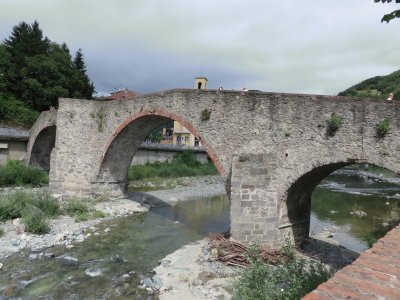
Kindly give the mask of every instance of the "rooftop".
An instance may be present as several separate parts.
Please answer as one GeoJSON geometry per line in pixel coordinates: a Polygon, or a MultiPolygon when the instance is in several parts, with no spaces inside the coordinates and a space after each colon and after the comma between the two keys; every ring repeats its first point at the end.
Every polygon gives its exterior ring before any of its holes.
{"type": "Polygon", "coordinates": [[[29,138],[29,130],[22,129],[16,128],[4,127],[0,127],[0,139],[7,139],[22,140],[27,141],[29,138]]]}

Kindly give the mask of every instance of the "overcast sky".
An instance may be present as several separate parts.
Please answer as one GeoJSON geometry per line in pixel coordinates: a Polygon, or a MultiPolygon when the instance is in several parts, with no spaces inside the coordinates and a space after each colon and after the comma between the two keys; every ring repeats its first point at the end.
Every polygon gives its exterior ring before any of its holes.
{"type": "Polygon", "coordinates": [[[0,37],[2,41],[10,35],[12,27],[23,21],[30,23],[37,19],[45,36],[57,43],[66,42],[73,53],[78,49],[82,48],[89,75],[99,93],[108,93],[120,88],[127,88],[143,93],[175,88],[193,88],[194,77],[202,75],[209,79],[208,88],[216,88],[221,85],[226,89],[254,89],[273,92],[305,93],[333,95],[367,78],[378,75],[385,75],[400,69],[400,19],[394,20],[388,24],[379,22],[384,14],[400,8],[400,4],[386,4],[376,3],[372,0],[337,0],[333,1],[295,0],[83,0],[0,0],[0,37]]]}

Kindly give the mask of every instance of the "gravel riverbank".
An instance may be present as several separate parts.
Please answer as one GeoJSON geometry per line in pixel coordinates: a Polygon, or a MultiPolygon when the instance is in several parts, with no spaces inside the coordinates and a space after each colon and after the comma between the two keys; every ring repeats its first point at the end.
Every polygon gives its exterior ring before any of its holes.
{"type": "MultiPolygon", "coordinates": [[[[49,220],[50,232],[43,235],[32,234],[25,232],[22,222],[18,219],[11,220],[4,223],[0,223],[0,227],[5,232],[0,239],[0,267],[1,261],[11,254],[26,249],[30,249],[36,252],[40,249],[45,249],[57,245],[63,245],[67,247],[73,247],[73,243],[77,242],[81,242],[93,235],[98,235],[102,233],[96,230],[96,225],[105,220],[137,213],[147,212],[151,206],[173,204],[179,201],[203,197],[220,195],[225,193],[221,177],[217,176],[207,176],[196,178],[179,178],[179,182],[173,189],[149,192],[148,193],[134,192],[126,199],[104,199],[98,202],[94,205],[94,209],[102,212],[107,216],[104,218],[90,220],[76,223],[73,217],[65,216],[61,216],[56,219],[49,220]]],[[[36,188],[32,189],[22,188],[2,188],[0,193],[10,193],[15,191],[36,192],[48,192],[48,188],[36,188]]]]}

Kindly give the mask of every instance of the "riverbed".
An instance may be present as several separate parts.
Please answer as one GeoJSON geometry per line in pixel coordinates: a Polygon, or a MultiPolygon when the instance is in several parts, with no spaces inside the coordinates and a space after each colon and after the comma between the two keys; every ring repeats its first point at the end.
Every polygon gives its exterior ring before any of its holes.
{"type": "MultiPolygon", "coordinates": [[[[25,248],[2,261],[3,265],[0,275],[0,298],[51,299],[158,299],[158,294],[151,294],[141,288],[141,281],[153,277],[153,269],[157,267],[161,261],[169,260],[167,254],[171,257],[180,257],[184,254],[177,249],[194,241],[194,248],[186,247],[189,254],[193,254],[192,249],[198,249],[206,259],[196,241],[201,240],[210,232],[221,232],[229,230],[229,220],[230,204],[225,194],[215,197],[215,193],[224,193],[223,184],[220,179],[208,179],[192,186],[181,186],[164,192],[154,191],[146,194],[136,193],[131,196],[135,203],[139,200],[148,207],[152,207],[150,212],[115,218],[106,220],[85,230],[85,239],[79,243],[74,242],[72,247],[60,246],[32,250],[25,248]],[[207,185],[213,185],[212,192],[207,191],[207,185]],[[201,191],[200,198],[196,196],[196,191],[201,191]]],[[[311,233],[316,235],[329,233],[333,245],[338,242],[356,251],[363,251],[368,245],[369,236],[377,231],[382,235],[389,229],[386,220],[386,212],[388,207],[398,202],[399,185],[395,184],[389,186],[382,181],[356,175],[351,171],[339,171],[324,180],[313,194],[312,205],[311,233]],[[356,207],[368,214],[360,217],[350,214],[356,207]]],[[[334,257],[344,254],[343,248],[333,247],[337,252],[332,252],[334,257]]],[[[193,282],[186,282],[185,286],[194,286],[193,282]]]]}

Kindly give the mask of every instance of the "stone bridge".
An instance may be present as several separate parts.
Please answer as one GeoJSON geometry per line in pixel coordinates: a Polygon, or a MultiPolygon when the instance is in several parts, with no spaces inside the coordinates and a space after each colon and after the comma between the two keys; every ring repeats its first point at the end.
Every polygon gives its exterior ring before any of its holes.
{"type": "Polygon", "coordinates": [[[127,171],[135,151],[152,130],[168,120],[177,120],[199,138],[226,183],[226,188],[231,200],[231,233],[234,239],[246,242],[254,241],[267,246],[279,246],[287,237],[299,242],[308,237],[309,231],[311,194],[320,181],[335,170],[354,163],[371,163],[400,173],[400,112],[396,104],[379,101],[329,96],[273,93],[181,89],[175,89],[140,96],[127,100],[103,102],[73,99],[60,99],[58,112],[50,111],[43,114],[32,131],[29,147],[28,161],[38,164],[45,168],[48,163],[42,156],[48,155],[50,147],[54,144],[50,161],[50,189],[57,194],[98,194],[123,195],[127,185],[127,171]],[[343,118],[343,124],[333,136],[329,135],[327,123],[333,113],[343,118]],[[386,118],[390,119],[390,132],[383,137],[377,135],[376,126],[386,118]]]}

